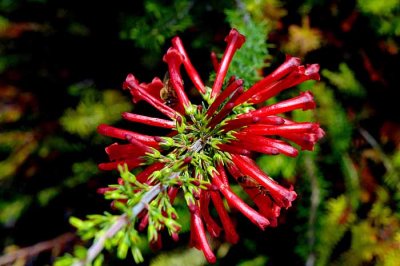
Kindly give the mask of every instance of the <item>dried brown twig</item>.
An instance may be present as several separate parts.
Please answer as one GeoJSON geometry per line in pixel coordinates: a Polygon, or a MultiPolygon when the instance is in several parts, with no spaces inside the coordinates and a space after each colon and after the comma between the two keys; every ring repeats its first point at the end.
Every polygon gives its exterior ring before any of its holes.
{"type": "Polygon", "coordinates": [[[20,259],[26,259],[33,256],[37,255],[45,251],[54,249],[66,244],[67,243],[72,241],[76,236],[72,233],[65,233],[53,239],[41,242],[31,246],[24,248],[5,254],[0,257],[0,266],[4,265],[8,265],[20,259]]]}

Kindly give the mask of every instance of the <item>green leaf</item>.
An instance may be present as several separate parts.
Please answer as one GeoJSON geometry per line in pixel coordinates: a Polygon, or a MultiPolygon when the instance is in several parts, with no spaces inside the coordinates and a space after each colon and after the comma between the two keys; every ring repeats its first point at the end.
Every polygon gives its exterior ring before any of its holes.
{"type": "Polygon", "coordinates": [[[135,262],[138,263],[140,263],[144,261],[143,255],[142,254],[139,248],[138,248],[134,246],[132,247],[131,248],[131,252],[135,262]]]}
{"type": "Polygon", "coordinates": [[[85,227],[84,221],[76,217],[70,217],[69,219],[69,223],[78,229],[81,229],[85,227]]]}
{"type": "Polygon", "coordinates": [[[95,260],[94,259],[93,266],[101,266],[103,264],[104,260],[104,256],[105,255],[101,254],[100,255],[99,254],[95,260]]]}
{"type": "Polygon", "coordinates": [[[129,237],[126,233],[122,240],[119,244],[118,246],[117,253],[118,258],[123,259],[125,259],[127,255],[128,250],[131,245],[129,238],[129,237]]]}

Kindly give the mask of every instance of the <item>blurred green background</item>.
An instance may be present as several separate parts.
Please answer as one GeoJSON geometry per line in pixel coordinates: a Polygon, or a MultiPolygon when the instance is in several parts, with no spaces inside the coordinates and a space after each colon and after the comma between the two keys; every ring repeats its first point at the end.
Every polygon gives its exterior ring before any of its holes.
{"type": "MultiPolygon", "coordinates": [[[[213,70],[209,56],[211,49],[221,55],[224,48],[223,39],[231,27],[237,27],[247,38],[230,71],[251,84],[280,64],[288,54],[301,57],[305,63],[320,63],[322,81],[306,83],[279,96],[282,100],[303,90],[312,90],[318,105],[317,111],[294,112],[291,116],[298,120],[311,120],[320,122],[327,134],[315,152],[302,152],[298,158],[260,157],[258,161],[261,167],[280,182],[294,184],[299,196],[292,208],[282,214],[279,226],[262,232],[239,214],[234,216],[241,239],[235,246],[214,242],[219,259],[216,265],[394,265],[400,265],[400,157],[399,80],[400,0],[377,1],[373,0],[304,0],[300,1],[260,0],[226,1],[174,0],[120,1],[0,0],[0,237],[1,262],[7,254],[18,254],[10,265],[50,265],[56,257],[70,251],[79,240],[67,233],[74,230],[67,222],[70,215],[80,217],[109,210],[109,203],[96,193],[96,189],[116,182],[117,173],[99,173],[97,164],[107,160],[103,148],[112,141],[94,132],[99,122],[133,128],[120,119],[120,112],[146,108],[143,104],[132,105],[128,94],[123,92],[120,85],[128,73],[133,73],[143,81],[149,81],[155,76],[163,77],[167,69],[161,58],[172,37],[179,34],[201,75],[205,81],[213,70]],[[16,253],[22,247],[31,247],[32,254],[16,253]],[[48,245],[43,251],[34,249],[41,242],[48,245]]],[[[173,243],[165,238],[165,249],[155,253],[145,248],[146,265],[207,265],[201,253],[187,248],[188,234],[184,233],[179,243],[173,243]]],[[[106,253],[104,265],[133,265],[132,259],[120,262],[113,253],[106,253]]],[[[136,129],[149,133],[148,128],[136,129]]]]}

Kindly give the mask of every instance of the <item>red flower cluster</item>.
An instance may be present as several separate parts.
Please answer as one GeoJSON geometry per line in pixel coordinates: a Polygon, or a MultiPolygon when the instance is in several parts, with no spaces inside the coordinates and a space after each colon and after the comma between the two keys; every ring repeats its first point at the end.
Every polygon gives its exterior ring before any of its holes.
{"type": "Polygon", "coordinates": [[[261,103],[282,91],[310,79],[319,80],[318,64],[302,66],[298,58],[290,57],[273,72],[246,90],[243,85],[243,80],[232,77],[225,83],[225,79],[229,65],[235,53],[245,43],[245,37],[233,28],[226,38],[227,46],[220,63],[213,57],[213,64],[216,70],[216,77],[211,88],[206,87],[190,60],[178,36],[172,40],[172,46],[162,58],[168,65],[169,81],[163,82],[157,77],[150,83],[141,83],[130,73],[122,87],[131,93],[134,103],[144,100],[165,115],[165,119],[151,117],[130,113],[123,113],[122,117],[129,121],[163,128],[172,129],[166,137],[146,135],[106,125],[99,125],[98,132],[106,136],[123,140],[126,144],[115,143],[105,149],[111,162],[99,164],[101,170],[113,170],[125,163],[129,169],[147,165],[141,173],[136,176],[137,181],[151,185],[159,183],[165,184],[174,179],[173,184],[167,188],[172,201],[176,194],[178,188],[182,188],[191,214],[191,245],[202,250],[209,262],[215,262],[215,257],[206,239],[206,229],[212,237],[218,237],[223,229],[227,241],[234,243],[238,241],[238,236],[221,197],[221,193],[230,207],[237,209],[263,230],[268,225],[276,227],[281,208],[288,208],[297,195],[293,188],[286,188],[280,185],[261,170],[252,159],[255,153],[274,155],[282,154],[292,157],[297,156],[298,150],[291,143],[298,145],[301,149],[312,150],[316,142],[325,134],[317,123],[292,121],[279,115],[296,109],[306,110],[315,108],[314,96],[309,92],[305,92],[296,97],[257,109],[256,104],[261,103]],[[182,64],[194,85],[205,101],[201,105],[193,105],[185,92],[180,70],[182,64]],[[256,211],[230,190],[229,176],[236,180],[250,196],[258,209],[256,211]],[[209,212],[211,201],[219,217],[219,222],[209,212]],[[207,184],[206,189],[192,189],[202,184],[207,184]]]}

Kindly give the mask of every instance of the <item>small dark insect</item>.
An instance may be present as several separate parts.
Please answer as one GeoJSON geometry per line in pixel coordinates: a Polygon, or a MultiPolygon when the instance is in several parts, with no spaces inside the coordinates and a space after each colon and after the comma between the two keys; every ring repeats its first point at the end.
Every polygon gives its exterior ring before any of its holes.
{"type": "Polygon", "coordinates": [[[173,107],[178,103],[178,99],[175,91],[170,81],[168,72],[167,72],[164,77],[163,82],[164,86],[163,87],[160,91],[160,98],[165,101],[164,102],[167,106],[172,107],[173,107]]]}
{"type": "Polygon", "coordinates": [[[254,199],[258,196],[261,195],[269,197],[271,201],[275,202],[274,201],[273,197],[271,196],[268,190],[257,182],[257,181],[250,177],[246,176],[240,176],[237,178],[237,182],[242,185],[243,188],[248,189],[257,189],[258,191],[258,193],[251,197],[254,199]]]}

